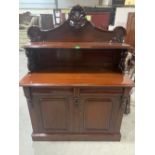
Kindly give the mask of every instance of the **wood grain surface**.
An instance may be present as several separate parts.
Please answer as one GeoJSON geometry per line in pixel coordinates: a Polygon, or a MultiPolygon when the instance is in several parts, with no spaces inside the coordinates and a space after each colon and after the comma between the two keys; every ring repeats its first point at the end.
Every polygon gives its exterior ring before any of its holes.
{"type": "Polygon", "coordinates": [[[23,78],[20,82],[20,86],[90,86],[118,86],[131,87],[133,86],[133,82],[128,77],[123,75],[119,73],[30,73],[23,77],[23,78]]]}

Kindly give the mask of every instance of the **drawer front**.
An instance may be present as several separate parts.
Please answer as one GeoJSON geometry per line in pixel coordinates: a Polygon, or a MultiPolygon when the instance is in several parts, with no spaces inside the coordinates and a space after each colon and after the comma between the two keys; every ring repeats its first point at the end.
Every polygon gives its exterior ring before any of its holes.
{"type": "Polygon", "coordinates": [[[35,95],[72,95],[73,93],[73,88],[69,87],[71,88],[64,87],[58,88],[60,87],[36,87],[38,88],[33,87],[32,90],[32,94],[35,95]]]}
{"type": "Polygon", "coordinates": [[[97,94],[95,95],[100,94],[111,94],[115,95],[118,94],[122,94],[123,90],[123,88],[119,88],[115,87],[117,88],[113,87],[88,87],[84,88],[80,88],[80,93],[81,95],[85,94],[83,95],[88,94],[97,94]]]}
{"type": "Polygon", "coordinates": [[[42,87],[38,88],[37,86],[37,88],[33,87],[32,89],[32,93],[35,94],[55,94],[53,95],[57,94],[64,95],[64,94],[69,95],[77,96],[85,94],[111,94],[115,95],[118,94],[122,94],[123,92],[123,88],[119,87],[42,87]]]}

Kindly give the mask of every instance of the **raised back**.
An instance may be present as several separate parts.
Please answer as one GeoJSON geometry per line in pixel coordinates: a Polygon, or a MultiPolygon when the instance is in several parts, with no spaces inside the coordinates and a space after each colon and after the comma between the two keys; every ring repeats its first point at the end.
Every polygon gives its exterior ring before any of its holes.
{"type": "Polygon", "coordinates": [[[84,9],[80,6],[79,5],[75,6],[71,9],[68,20],[66,21],[60,26],[56,28],[46,31],[44,31],[40,30],[40,28],[36,26],[33,26],[29,27],[28,31],[28,35],[30,39],[32,42],[45,41],[51,41],[76,42],[101,42],[117,42],[122,43],[124,39],[125,33],[126,35],[126,30],[122,27],[117,27],[112,31],[105,31],[101,29],[94,27],[86,18],[86,13],[84,9]]]}
{"type": "Polygon", "coordinates": [[[124,63],[126,58],[127,52],[130,48],[130,46],[124,43],[123,44],[125,33],[126,35],[126,30],[122,27],[117,27],[112,31],[105,31],[95,27],[86,19],[86,12],[81,6],[77,5],[71,9],[68,20],[66,21],[60,26],[54,29],[49,30],[45,31],[39,29],[39,27],[33,26],[28,29],[28,35],[31,41],[28,45],[25,45],[26,54],[28,58],[28,69],[32,72],[56,72],[54,71],[60,72],[64,71],[69,72],[76,72],[74,71],[83,72],[88,72],[96,71],[96,72],[105,70],[116,71],[120,71],[124,72],[127,68],[124,63]]]}

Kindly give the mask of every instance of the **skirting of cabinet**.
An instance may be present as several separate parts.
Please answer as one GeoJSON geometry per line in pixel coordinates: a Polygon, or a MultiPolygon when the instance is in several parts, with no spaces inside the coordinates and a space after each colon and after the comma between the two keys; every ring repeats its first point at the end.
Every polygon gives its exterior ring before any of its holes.
{"type": "Polygon", "coordinates": [[[81,134],[70,134],[72,133],[66,134],[67,133],[59,134],[61,133],[57,134],[53,134],[39,133],[32,133],[32,137],[33,141],[104,141],[102,140],[107,141],[120,141],[121,137],[121,134],[119,133],[114,133],[110,134],[104,133],[95,133],[87,134],[89,133],[81,134]]]}

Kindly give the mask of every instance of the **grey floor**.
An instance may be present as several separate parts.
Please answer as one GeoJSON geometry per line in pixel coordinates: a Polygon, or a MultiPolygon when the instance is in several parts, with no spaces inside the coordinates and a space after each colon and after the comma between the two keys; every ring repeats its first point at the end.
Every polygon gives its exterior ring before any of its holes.
{"type": "MultiPolygon", "coordinates": [[[[19,91],[19,116],[20,130],[19,128],[20,136],[20,147],[19,154],[22,155],[134,155],[134,124],[135,126],[134,117],[135,108],[134,105],[134,93],[132,94],[131,103],[131,113],[127,115],[124,115],[122,124],[121,129],[121,131],[122,137],[120,142],[77,142],[73,141],[69,142],[33,142],[31,139],[32,128],[31,127],[30,119],[26,102],[25,98],[23,94],[22,88],[20,88],[19,91]]],[[[20,52],[19,57],[20,61],[19,72],[20,78],[27,73],[27,61],[24,52],[20,52]]]]}

